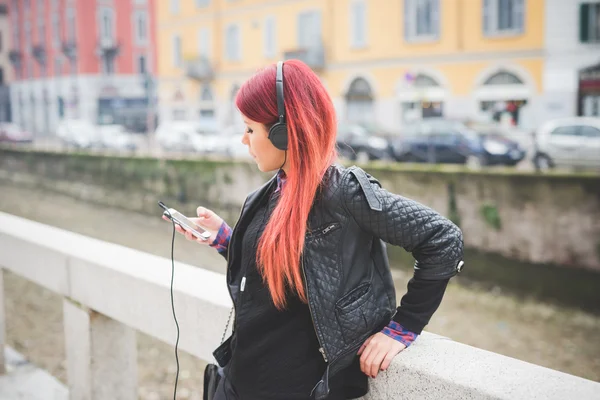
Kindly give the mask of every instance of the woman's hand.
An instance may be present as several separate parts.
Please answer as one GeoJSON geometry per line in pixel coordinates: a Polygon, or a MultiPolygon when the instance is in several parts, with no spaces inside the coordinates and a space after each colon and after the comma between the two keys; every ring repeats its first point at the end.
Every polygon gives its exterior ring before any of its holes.
{"type": "Polygon", "coordinates": [[[380,370],[383,371],[388,368],[393,358],[399,353],[407,347],[398,341],[380,332],[378,332],[366,340],[357,353],[360,357],[360,363],[361,369],[368,377],[375,378],[380,370]]]}
{"type": "MultiPolygon", "coordinates": [[[[197,239],[191,232],[187,231],[177,224],[175,226],[176,231],[184,235],[187,240],[194,241],[201,244],[208,245],[214,242],[223,221],[224,220],[212,211],[203,207],[197,207],[197,218],[188,218],[192,221],[207,230],[211,235],[208,240],[197,239]]],[[[167,221],[171,221],[165,216],[161,217],[167,221]]]]}

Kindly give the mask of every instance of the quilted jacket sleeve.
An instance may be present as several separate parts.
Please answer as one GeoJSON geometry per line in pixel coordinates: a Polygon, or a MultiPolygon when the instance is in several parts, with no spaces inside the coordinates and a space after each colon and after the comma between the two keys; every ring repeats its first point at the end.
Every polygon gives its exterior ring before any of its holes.
{"type": "Polygon", "coordinates": [[[423,279],[440,280],[452,277],[456,274],[463,256],[463,242],[461,230],[451,221],[432,209],[413,200],[389,192],[382,188],[377,180],[360,169],[353,167],[346,173],[343,184],[345,207],[360,227],[388,243],[402,247],[412,254],[415,259],[415,276],[423,279]]]}
{"type": "Polygon", "coordinates": [[[462,268],[463,246],[462,232],[455,224],[435,211],[413,200],[389,192],[382,188],[377,180],[360,169],[353,167],[346,174],[343,181],[344,204],[348,212],[362,229],[391,244],[400,246],[412,253],[416,261],[414,268],[414,275],[408,284],[407,293],[403,296],[393,320],[414,333],[419,335],[441,303],[448,281],[462,268]]]}

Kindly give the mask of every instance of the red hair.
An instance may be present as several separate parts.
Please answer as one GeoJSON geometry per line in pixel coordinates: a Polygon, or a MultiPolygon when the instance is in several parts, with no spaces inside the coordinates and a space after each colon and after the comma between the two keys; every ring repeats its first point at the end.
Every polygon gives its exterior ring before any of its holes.
{"type": "MultiPolygon", "coordinates": [[[[300,262],[300,258],[303,251],[308,216],[318,188],[327,169],[337,159],[336,142],[336,119],[334,107],[330,97],[316,74],[305,64],[297,60],[287,60],[283,66],[286,120],[288,128],[287,173],[286,186],[259,242],[256,259],[259,271],[267,285],[274,303],[279,310],[285,308],[286,302],[285,296],[286,286],[297,293],[302,301],[307,302],[300,262]]],[[[259,71],[241,86],[235,100],[236,105],[245,116],[270,128],[278,119],[276,88],[276,66],[272,65],[259,71]]]]}

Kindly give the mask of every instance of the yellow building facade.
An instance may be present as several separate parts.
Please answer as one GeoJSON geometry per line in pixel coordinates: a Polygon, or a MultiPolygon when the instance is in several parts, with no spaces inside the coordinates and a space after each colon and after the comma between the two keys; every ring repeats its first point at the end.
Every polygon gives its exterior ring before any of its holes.
{"type": "Polygon", "coordinates": [[[161,121],[177,119],[215,121],[220,127],[239,123],[231,101],[238,87],[258,69],[282,59],[297,58],[305,60],[319,74],[334,100],[339,119],[377,124],[396,132],[407,120],[439,116],[458,118],[490,118],[499,106],[525,107],[516,120],[535,114],[536,104],[543,92],[542,82],[544,63],[544,0],[164,0],[157,3],[159,101],[161,121]]]}

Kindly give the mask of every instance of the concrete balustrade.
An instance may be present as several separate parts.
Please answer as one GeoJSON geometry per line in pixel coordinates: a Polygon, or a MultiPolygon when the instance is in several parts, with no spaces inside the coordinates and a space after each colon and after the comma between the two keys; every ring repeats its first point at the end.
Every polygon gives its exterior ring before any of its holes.
{"type": "MultiPolygon", "coordinates": [[[[137,400],[137,380],[135,330],[140,331],[174,346],[177,331],[172,316],[170,296],[171,260],[130,249],[6,214],[0,212],[0,267],[32,281],[63,296],[69,394],[71,400],[137,400]]],[[[587,380],[461,344],[437,335],[424,333],[417,341],[394,360],[389,370],[370,382],[371,391],[365,400],[396,399],[562,399],[566,398],[600,399],[600,384],[587,380]]],[[[223,275],[175,262],[174,296],[176,311],[181,331],[180,348],[206,361],[212,361],[212,351],[219,343],[231,306],[223,275]]],[[[0,284],[0,345],[5,346],[4,328],[3,292],[0,284]]],[[[170,236],[165,238],[165,256],[170,254],[170,236]]]]}

